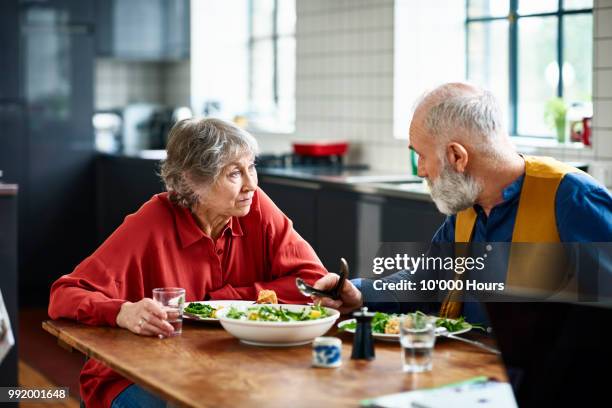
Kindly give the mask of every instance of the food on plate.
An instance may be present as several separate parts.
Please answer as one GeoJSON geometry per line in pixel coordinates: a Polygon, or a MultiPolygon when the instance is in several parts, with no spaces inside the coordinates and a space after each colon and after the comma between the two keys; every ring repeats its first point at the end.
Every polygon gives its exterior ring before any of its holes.
{"type": "Polygon", "coordinates": [[[191,302],[185,307],[184,311],[191,314],[196,315],[201,318],[216,318],[216,312],[224,307],[222,306],[214,307],[208,304],[197,303],[195,302],[191,302]]]}
{"type": "Polygon", "coordinates": [[[231,319],[257,321],[280,322],[305,321],[320,319],[329,316],[328,311],[323,307],[316,305],[314,306],[305,307],[299,311],[291,311],[282,307],[262,306],[250,307],[245,310],[241,310],[232,306],[225,316],[231,319]]]}
{"type": "Polygon", "coordinates": [[[276,294],[274,290],[269,290],[263,289],[259,292],[258,297],[256,303],[259,304],[278,304],[278,300],[276,294]]]}
{"type": "Polygon", "coordinates": [[[387,322],[384,328],[384,333],[387,334],[399,334],[400,330],[400,321],[399,317],[391,317],[387,322]]]}
{"type": "MultiPolygon", "coordinates": [[[[435,323],[436,327],[444,327],[451,333],[470,328],[484,329],[482,326],[468,323],[463,316],[456,319],[439,318],[431,317],[420,311],[415,311],[417,312],[408,315],[390,314],[380,312],[376,312],[372,319],[372,332],[380,334],[399,334],[400,320],[404,317],[411,319],[417,319],[428,318],[435,319],[435,323]]],[[[356,330],[356,322],[353,321],[339,326],[339,330],[356,330]]]]}
{"type": "Polygon", "coordinates": [[[484,330],[483,326],[474,324],[470,324],[466,322],[463,316],[456,319],[440,318],[436,319],[435,323],[436,327],[442,327],[446,328],[449,332],[453,332],[457,331],[462,330],[467,326],[471,326],[471,327],[484,330]]]}

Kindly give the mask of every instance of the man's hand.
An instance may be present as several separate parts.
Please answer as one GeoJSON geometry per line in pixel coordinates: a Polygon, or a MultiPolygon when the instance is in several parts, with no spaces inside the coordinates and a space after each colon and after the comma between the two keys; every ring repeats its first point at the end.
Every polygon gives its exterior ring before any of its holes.
{"type": "MultiPolygon", "coordinates": [[[[316,305],[319,301],[322,306],[330,307],[338,310],[343,314],[349,313],[358,308],[363,304],[362,295],[360,291],[347,279],[340,290],[340,300],[334,300],[330,298],[314,296],[312,298],[316,305]]],[[[321,290],[331,290],[336,284],[340,278],[336,273],[329,273],[314,283],[314,288],[321,290]]]]}
{"type": "Polygon", "coordinates": [[[167,313],[163,310],[162,305],[149,298],[145,298],[135,303],[129,302],[125,302],[121,307],[120,311],[117,316],[116,321],[118,326],[129,330],[137,334],[147,336],[168,336],[172,335],[174,329],[167,321],[167,313]]]}

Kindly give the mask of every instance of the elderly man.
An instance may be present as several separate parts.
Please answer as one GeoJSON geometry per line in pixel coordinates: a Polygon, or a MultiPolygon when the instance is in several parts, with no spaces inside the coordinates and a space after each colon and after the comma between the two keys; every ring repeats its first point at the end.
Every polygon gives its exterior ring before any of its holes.
{"type": "MultiPolygon", "coordinates": [[[[419,154],[418,175],[426,179],[431,191],[431,197],[440,211],[448,216],[433,238],[433,242],[547,242],[612,242],[612,197],[605,187],[583,172],[550,158],[521,156],[517,153],[508,135],[503,129],[500,110],[491,92],[463,83],[447,83],[428,93],[418,102],[410,127],[410,148],[419,154]]],[[[374,293],[368,281],[358,279],[346,282],[341,292],[341,300],[321,299],[323,304],[347,312],[370,302],[374,293]]],[[[443,302],[440,314],[453,316],[461,312],[471,321],[482,321],[485,315],[477,302],[466,303],[462,311],[458,302],[443,302]]],[[[338,278],[336,274],[329,274],[316,282],[315,287],[325,289],[333,287],[338,278]]],[[[396,282],[410,276],[405,270],[383,279],[396,282]]],[[[403,305],[394,304],[395,312],[403,305]]]]}

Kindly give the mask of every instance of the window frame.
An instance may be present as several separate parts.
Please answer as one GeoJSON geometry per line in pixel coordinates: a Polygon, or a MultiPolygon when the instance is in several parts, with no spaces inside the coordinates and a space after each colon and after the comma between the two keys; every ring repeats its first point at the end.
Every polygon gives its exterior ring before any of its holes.
{"type": "Polygon", "coordinates": [[[494,16],[470,17],[469,10],[470,0],[466,0],[465,43],[466,56],[465,65],[466,78],[470,78],[469,56],[470,24],[504,20],[508,21],[509,36],[508,59],[509,65],[508,69],[509,101],[509,117],[508,130],[511,135],[519,137],[531,137],[543,139],[549,139],[555,136],[528,135],[518,134],[518,101],[519,97],[518,80],[518,55],[519,51],[518,36],[518,24],[521,19],[537,17],[557,17],[557,62],[559,69],[559,77],[556,96],[562,98],[564,85],[563,78],[564,17],[569,15],[584,14],[593,14],[593,8],[570,9],[568,10],[563,8],[565,0],[558,0],[557,11],[549,12],[522,14],[518,13],[519,0],[509,0],[509,8],[507,16],[494,16]]]}
{"type": "MultiPolygon", "coordinates": [[[[248,72],[247,76],[248,80],[248,90],[247,94],[249,111],[251,115],[255,113],[255,124],[256,130],[265,131],[273,130],[277,132],[277,129],[266,129],[257,124],[260,113],[254,105],[254,97],[253,93],[254,87],[254,54],[255,44],[270,41],[272,44],[272,64],[273,68],[272,79],[272,96],[275,108],[277,112],[280,110],[279,68],[279,48],[278,44],[280,40],[288,38],[296,38],[296,33],[295,26],[292,33],[285,33],[279,34],[278,19],[279,3],[284,0],[272,0],[273,4],[272,17],[272,30],[270,35],[254,35],[253,31],[254,25],[254,3],[258,0],[248,0],[248,38],[247,42],[248,62],[248,72]]],[[[285,126],[295,127],[295,116],[292,123],[277,123],[277,126],[284,129],[285,126]]]]}

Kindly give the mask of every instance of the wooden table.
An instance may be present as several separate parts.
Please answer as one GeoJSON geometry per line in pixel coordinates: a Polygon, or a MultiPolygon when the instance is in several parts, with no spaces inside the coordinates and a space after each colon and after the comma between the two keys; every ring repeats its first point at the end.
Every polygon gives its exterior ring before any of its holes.
{"type": "MultiPolygon", "coordinates": [[[[181,336],[165,339],[138,336],[122,329],[105,327],[92,327],[69,321],[45,321],[42,328],[57,337],[58,341],[104,363],[130,380],[180,406],[195,407],[238,406],[294,407],[309,406],[357,406],[360,400],[413,389],[437,386],[483,375],[506,381],[505,371],[499,357],[463,343],[447,339],[439,340],[435,347],[433,370],[427,373],[406,374],[401,371],[400,347],[398,343],[376,342],[376,359],[370,362],[351,360],[352,335],[344,333],[337,335],[343,339],[342,366],[336,369],[311,368],[311,345],[287,348],[269,348],[244,345],[226,332],[216,323],[185,322],[181,336]]],[[[327,335],[336,335],[334,328],[327,335]]]]}

